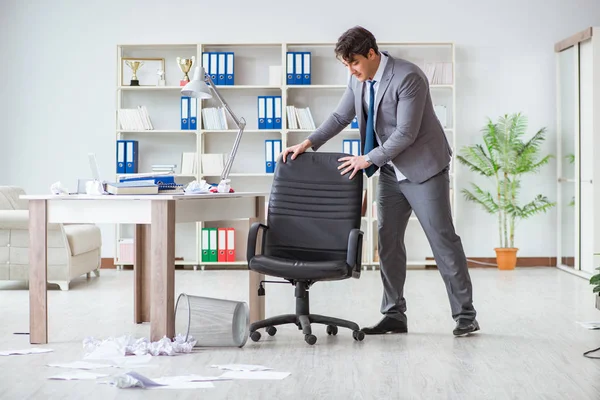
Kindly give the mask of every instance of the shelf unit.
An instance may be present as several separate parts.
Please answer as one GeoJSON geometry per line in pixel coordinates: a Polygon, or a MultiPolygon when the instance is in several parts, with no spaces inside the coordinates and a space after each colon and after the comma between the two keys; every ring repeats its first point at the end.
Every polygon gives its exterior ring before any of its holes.
{"type": "MultiPolygon", "coordinates": [[[[309,107],[316,126],[322,123],[335,108],[347,85],[348,71],[334,56],[335,43],[197,43],[193,44],[130,44],[117,46],[117,109],[145,105],[156,130],[138,131],[120,129],[116,115],[116,139],[133,139],[139,141],[139,165],[141,173],[151,172],[150,164],[159,163],[177,164],[180,168],[182,152],[195,152],[197,157],[205,153],[229,153],[233,143],[237,129],[217,130],[203,130],[202,108],[220,106],[215,99],[198,101],[198,130],[179,130],[180,87],[179,82],[183,75],[176,62],[176,57],[189,58],[195,55],[196,63],[202,64],[202,52],[221,51],[235,52],[235,85],[218,85],[219,90],[237,116],[246,120],[246,126],[230,176],[233,188],[238,191],[270,191],[273,175],[264,171],[264,139],[281,139],[283,148],[303,141],[313,131],[302,129],[287,129],[287,117],[286,106],[309,107]],[[156,57],[165,59],[165,86],[122,86],[121,65],[122,57],[156,57]],[[288,51],[311,51],[311,85],[287,85],[285,71],[288,51]],[[258,129],[257,116],[257,96],[281,95],[282,105],[282,129],[258,129]],[[280,66],[281,73],[275,86],[270,78],[269,66],[280,66]]],[[[447,133],[452,149],[456,148],[455,48],[452,42],[427,43],[379,42],[379,47],[394,57],[400,57],[419,64],[441,62],[452,63],[451,83],[429,84],[433,102],[447,107],[447,133]]],[[[236,231],[236,262],[201,262],[201,223],[186,226],[176,225],[176,257],[184,257],[175,265],[200,266],[234,266],[245,265],[246,236],[248,227],[246,221],[224,221],[205,225],[212,227],[234,227],[236,231]]],[[[374,208],[377,188],[378,173],[371,178],[365,178],[364,187],[367,191],[367,211],[361,223],[365,236],[363,254],[363,265],[368,268],[378,266],[377,247],[377,219],[374,208]]],[[[408,266],[435,265],[428,242],[417,220],[413,215],[407,228],[406,241],[408,266]]],[[[324,145],[319,151],[342,152],[342,139],[359,139],[359,130],[348,127],[324,145]]],[[[120,239],[133,237],[133,226],[116,226],[115,256],[114,261],[117,266],[131,264],[120,260],[118,243],[120,239]]],[[[182,179],[218,182],[219,177],[198,173],[193,176],[177,175],[182,179]]],[[[452,190],[453,218],[456,224],[456,193],[452,190]]],[[[456,175],[451,165],[451,188],[456,187],[456,175]]],[[[132,72],[124,66],[123,73],[129,78],[132,72]]],[[[229,126],[234,125],[228,115],[229,126]]]]}

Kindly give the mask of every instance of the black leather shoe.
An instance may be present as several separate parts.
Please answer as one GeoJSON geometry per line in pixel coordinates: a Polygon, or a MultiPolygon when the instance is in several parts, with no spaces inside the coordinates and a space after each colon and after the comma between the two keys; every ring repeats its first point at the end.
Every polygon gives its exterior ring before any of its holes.
{"type": "Polygon", "coordinates": [[[480,330],[479,323],[475,320],[459,319],[453,332],[454,336],[460,336],[475,332],[480,330]]]}
{"type": "Polygon", "coordinates": [[[404,322],[397,319],[385,316],[375,325],[371,327],[366,327],[361,329],[365,334],[370,335],[392,333],[407,333],[407,324],[404,322]]]}

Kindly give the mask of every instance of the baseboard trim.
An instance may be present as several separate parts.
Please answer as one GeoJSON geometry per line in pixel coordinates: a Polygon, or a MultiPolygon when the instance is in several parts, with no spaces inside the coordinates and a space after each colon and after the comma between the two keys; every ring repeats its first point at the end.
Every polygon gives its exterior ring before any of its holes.
{"type": "MultiPolygon", "coordinates": [[[[518,257],[516,265],[518,267],[556,267],[556,257],[518,257]]],[[[496,257],[467,257],[468,268],[497,268],[496,261],[496,257]]],[[[428,258],[428,260],[433,260],[433,258],[428,258]]]]}
{"type": "MultiPolygon", "coordinates": [[[[229,265],[225,266],[213,265],[208,265],[206,266],[198,266],[197,270],[198,269],[209,270],[246,270],[248,269],[246,265],[229,265]]],[[[101,269],[116,269],[114,262],[114,258],[101,258],[101,269]]],[[[175,269],[180,270],[187,269],[191,269],[194,267],[190,266],[176,265],[175,269]]],[[[122,269],[133,269],[133,265],[129,264],[130,265],[124,265],[122,269]]]]}
{"type": "MultiPolygon", "coordinates": [[[[556,267],[556,257],[517,257],[517,267],[556,267]]],[[[467,257],[469,268],[496,268],[496,258],[476,257],[467,257]]],[[[204,270],[247,270],[247,266],[243,265],[225,266],[212,265],[204,267],[204,270]]],[[[101,268],[106,269],[116,269],[113,258],[101,258],[101,268]]],[[[176,269],[186,269],[192,267],[176,266],[176,269]]],[[[426,268],[436,268],[436,266],[424,266],[426,268]]],[[[128,266],[124,267],[129,270],[132,266],[128,266]]],[[[427,258],[427,260],[433,260],[433,258],[427,258]]],[[[375,268],[379,269],[378,264],[375,268]]]]}
{"type": "MultiPolygon", "coordinates": [[[[556,257],[518,257],[516,265],[518,267],[556,267],[556,257]]],[[[496,258],[480,258],[468,257],[468,266],[473,268],[478,267],[489,267],[496,268],[496,258]],[[486,265],[491,264],[493,265],[486,265]]]]}

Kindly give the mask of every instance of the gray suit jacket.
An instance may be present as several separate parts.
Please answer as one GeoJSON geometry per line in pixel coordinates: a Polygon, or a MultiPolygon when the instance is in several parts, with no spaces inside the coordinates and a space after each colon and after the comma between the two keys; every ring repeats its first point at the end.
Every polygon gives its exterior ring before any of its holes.
{"type": "MultiPolygon", "coordinates": [[[[382,145],[375,148],[367,155],[378,168],[391,161],[410,182],[420,183],[437,174],[449,165],[452,152],[443,128],[435,114],[429,90],[429,84],[426,76],[418,66],[405,60],[393,58],[386,53],[389,58],[377,91],[374,116],[375,130],[381,141],[382,145]]],[[[350,124],[352,119],[357,115],[361,140],[361,150],[363,154],[366,126],[366,117],[363,106],[363,92],[367,86],[367,82],[360,82],[353,75],[337,108],[308,138],[316,150],[350,124]]]]}

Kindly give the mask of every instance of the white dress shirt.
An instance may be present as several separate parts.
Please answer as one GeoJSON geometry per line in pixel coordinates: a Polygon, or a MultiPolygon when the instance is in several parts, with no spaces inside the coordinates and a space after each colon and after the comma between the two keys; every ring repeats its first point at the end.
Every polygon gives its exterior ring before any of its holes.
{"type": "MultiPolygon", "coordinates": [[[[373,79],[376,82],[373,84],[375,96],[377,95],[377,91],[384,71],[388,60],[388,56],[380,52],[381,57],[379,66],[373,79]]],[[[363,91],[363,104],[365,111],[368,116],[368,111],[370,96],[370,89],[371,83],[367,80],[365,83],[365,87],[363,91]]],[[[387,163],[393,167],[398,181],[406,180],[406,178],[394,165],[391,161],[387,163]]],[[[375,129],[375,137],[380,147],[382,145],[381,141],[375,129]]],[[[366,157],[369,161],[371,160],[367,157],[366,157]]]]}

